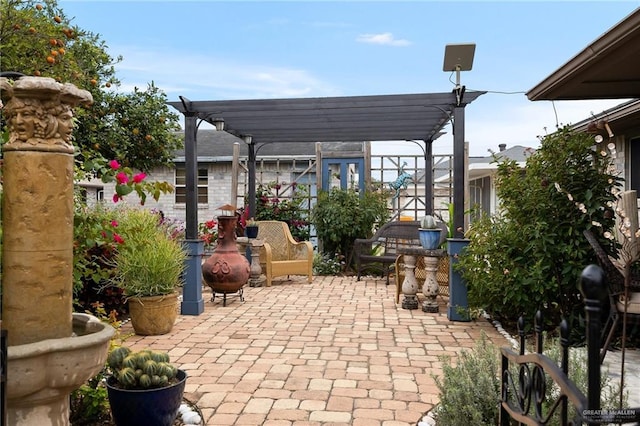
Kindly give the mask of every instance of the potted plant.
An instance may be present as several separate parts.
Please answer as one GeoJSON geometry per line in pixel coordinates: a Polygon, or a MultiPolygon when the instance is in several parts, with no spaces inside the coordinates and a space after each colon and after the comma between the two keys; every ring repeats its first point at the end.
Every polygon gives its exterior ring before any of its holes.
{"type": "Polygon", "coordinates": [[[129,209],[123,211],[118,224],[118,231],[122,241],[114,258],[115,266],[115,284],[122,288],[128,303],[131,321],[137,335],[156,335],[169,333],[178,315],[178,294],[176,290],[182,284],[187,254],[181,242],[171,237],[161,225],[158,215],[150,211],[141,209],[129,209]]]}
{"type": "Polygon", "coordinates": [[[440,244],[442,228],[437,224],[435,219],[432,215],[427,215],[422,218],[420,222],[419,235],[420,241],[423,248],[429,250],[433,250],[437,249],[440,244]]]}
{"type": "Polygon", "coordinates": [[[259,229],[258,228],[258,224],[254,219],[253,217],[246,221],[245,232],[245,236],[249,238],[256,238],[258,234],[259,229]]]}
{"type": "Polygon", "coordinates": [[[128,347],[117,347],[108,355],[107,362],[110,373],[106,381],[107,390],[110,407],[114,422],[118,426],[140,425],[171,426],[177,417],[182,400],[187,376],[185,371],[179,369],[171,364],[168,353],[145,349],[134,353],[128,347]]]}

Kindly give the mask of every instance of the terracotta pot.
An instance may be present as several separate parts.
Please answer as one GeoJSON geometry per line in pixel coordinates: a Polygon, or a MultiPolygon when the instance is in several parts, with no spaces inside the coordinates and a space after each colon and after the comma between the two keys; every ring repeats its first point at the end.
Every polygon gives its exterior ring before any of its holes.
{"type": "Polygon", "coordinates": [[[245,256],[238,251],[236,243],[236,235],[235,230],[238,219],[234,216],[218,216],[218,233],[217,246],[212,255],[207,259],[202,267],[202,274],[204,280],[214,293],[234,293],[239,291],[248,281],[250,274],[250,266],[248,261],[245,256]]]}
{"type": "Polygon", "coordinates": [[[128,302],[131,321],[136,334],[141,335],[161,335],[170,332],[177,318],[178,312],[178,293],[172,294],[146,297],[130,298],[128,302]]]}

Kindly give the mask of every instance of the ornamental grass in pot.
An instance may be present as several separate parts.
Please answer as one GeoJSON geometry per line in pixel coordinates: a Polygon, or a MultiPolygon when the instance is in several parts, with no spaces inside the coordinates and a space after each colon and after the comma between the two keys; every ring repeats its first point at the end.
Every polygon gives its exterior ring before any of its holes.
{"type": "Polygon", "coordinates": [[[169,333],[178,315],[178,289],[183,283],[183,276],[187,254],[181,242],[171,237],[162,224],[160,216],[148,210],[124,209],[118,224],[118,232],[123,240],[114,259],[116,272],[114,280],[117,286],[122,288],[128,301],[131,323],[137,335],[156,335],[169,333]]]}

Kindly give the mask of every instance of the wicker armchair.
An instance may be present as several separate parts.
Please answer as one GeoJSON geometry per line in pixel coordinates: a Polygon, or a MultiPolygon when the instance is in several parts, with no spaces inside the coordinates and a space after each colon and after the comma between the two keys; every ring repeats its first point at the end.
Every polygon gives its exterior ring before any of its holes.
{"type": "MultiPolygon", "coordinates": [[[[616,332],[625,311],[625,301],[624,297],[625,289],[624,276],[613,263],[603,248],[594,234],[589,230],[585,230],[583,233],[595,252],[599,265],[604,271],[609,292],[610,307],[610,311],[603,330],[603,337],[606,336],[601,351],[600,355],[601,363],[604,359],[608,348],[616,332]]],[[[627,319],[640,320],[640,276],[632,274],[630,282],[629,293],[629,300],[626,304],[627,315],[627,319]]]]}
{"type": "Polygon", "coordinates": [[[258,221],[258,227],[259,229],[257,238],[264,241],[264,245],[261,249],[260,254],[260,262],[262,270],[266,277],[266,286],[270,287],[274,277],[289,275],[307,275],[309,283],[312,282],[313,254],[313,248],[310,242],[296,242],[292,236],[289,228],[286,222],[280,221],[258,221]]]}

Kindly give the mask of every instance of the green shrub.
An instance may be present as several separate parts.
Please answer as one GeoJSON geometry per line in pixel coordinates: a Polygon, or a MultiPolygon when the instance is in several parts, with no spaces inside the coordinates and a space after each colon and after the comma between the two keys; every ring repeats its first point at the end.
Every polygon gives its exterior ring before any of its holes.
{"type": "Polygon", "coordinates": [[[309,241],[310,235],[308,213],[303,206],[309,202],[308,191],[305,186],[292,183],[288,188],[285,182],[276,183],[272,182],[267,184],[260,184],[256,189],[256,211],[252,218],[256,221],[263,221],[270,220],[283,221],[287,223],[292,235],[296,241],[309,241]],[[290,191],[288,198],[283,195],[282,191],[284,186],[290,191]]]}
{"type": "Polygon", "coordinates": [[[439,358],[443,365],[443,377],[432,375],[440,392],[440,402],[434,412],[438,426],[451,426],[472,425],[477,426],[498,424],[500,387],[498,349],[489,342],[484,332],[480,339],[472,350],[465,350],[461,351],[454,367],[450,356],[440,356],[439,358]]]}
{"type": "Polygon", "coordinates": [[[386,222],[390,216],[387,207],[387,192],[371,190],[363,194],[351,189],[343,190],[339,188],[333,188],[330,192],[323,191],[318,194],[318,200],[311,213],[312,222],[316,229],[318,238],[322,243],[322,252],[332,254],[336,253],[348,259],[353,247],[353,241],[357,238],[367,238],[372,235],[374,226],[386,222]]]}
{"type": "Polygon", "coordinates": [[[464,255],[460,256],[458,267],[468,286],[469,303],[478,306],[505,323],[515,322],[519,316],[532,317],[538,309],[543,311],[547,324],[557,324],[561,317],[567,318],[572,329],[576,328],[583,311],[578,281],[584,266],[595,261],[593,252],[582,232],[598,223],[605,229],[611,229],[615,217],[609,205],[616,200],[614,194],[620,179],[611,173],[611,159],[600,152],[601,147],[594,148],[593,138],[586,134],[574,133],[566,128],[544,138],[540,148],[526,160],[526,173],[513,160],[502,160],[498,163],[497,182],[497,194],[500,200],[500,214],[483,218],[473,223],[468,232],[471,241],[464,255]]]}
{"type": "MultiPolygon", "coordinates": [[[[499,348],[487,341],[487,336],[483,333],[481,338],[471,350],[462,350],[454,365],[450,356],[438,357],[443,364],[443,377],[432,375],[440,393],[439,397],[440,401],[433,413],[439,426],[482,425],[493,426],[498,424],[501,395],[500,366],[501,355],[499,348]]],[[[572,347],[569,352],[569,377],[583,394],[587,395],[588,376],[586,351],[572,347]]],[[[613,384],[606,368],[601,370],[601,407],[613,410],[619,400],[621,390],[619,385],[613,384]]],[[[548,376],[546,376],[546,393],[543,409],[544,414],[549,412],[555,400],[558,388],[548,376]]],[[[556,339],[548,339],[545,343],[544,354],[559,365],[561,354],[561,347],[556,339]]],[[[511,374],[517,381],[518,371],[514,365],[510,365],[511,374]]],[[[549,424],[558,424],[553,421],[549,424]]]]}

